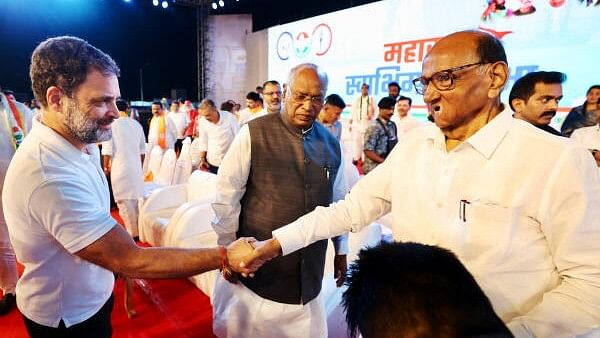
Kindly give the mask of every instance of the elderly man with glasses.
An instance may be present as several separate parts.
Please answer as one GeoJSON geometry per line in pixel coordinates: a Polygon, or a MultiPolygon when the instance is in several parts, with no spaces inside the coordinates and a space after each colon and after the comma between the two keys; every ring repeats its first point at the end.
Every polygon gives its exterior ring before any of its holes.
{"type": "Polygon", "coordinates": [[[315,241],[347,231],[356,231],[388,212],[392,212],[394,240],[405,242],[410,241],[439,246],[453,251],[471,273],[490,299],[495,310],[516,337],[571,337],[589,333],[591,337],[600,324],[600,181],[594,161],[585,149],[566,139],[555,137],[522,120],[512,118],[512,113],[499,97],[509,76],[506,54],[500,40],[479,30],[452,33],[438,41],[424,59],[422,76],[415,81],[417,92],[422,94],[437,126],[429,126],[420,133],[409,133],[394,149],[386,161],[361,180],[343,200],[327,208],[319,208],[296,221],[273,232],[273,239],[256,244],[257,249],[245,264],[256,266],[272,257],[289,254],[315,241]]]}
{"type": "MultiPolygon", "coordinates": [[[[344,177],[339,143],[325,127],[315,121],[322,107],[327,88],[327,76],[315,64],[300,64],[291,70],[288,81],[288,90],[281,113],[267,115],[251,121],[241,129],[222,162],[217,177],[217,192],[213,207],[215,214],[213,227],[217,234],[219,243],[231,243],[238,237],[253,236],[260,240],[269,239],[273,230],[311,211],[318,206],[327,206],[335,200],[341,199],[349,189],[344,177]]],[[[214,319],[213,326],[215,334],[220,337],[327,337],[326,315],[319,295],[323,279],[327,240],[321,240],[288,256],[275,259],[267,264],[252,278],[237,277],[241,283],[228,283],[220,277],[217,281],[213,302],[214,319]]],[[[334,238],[334,275],[340,287],[345,277],[347,244],[345,237],[334,238]]],[[[266,85],[264,95],[272,90],[266,85]]]]}

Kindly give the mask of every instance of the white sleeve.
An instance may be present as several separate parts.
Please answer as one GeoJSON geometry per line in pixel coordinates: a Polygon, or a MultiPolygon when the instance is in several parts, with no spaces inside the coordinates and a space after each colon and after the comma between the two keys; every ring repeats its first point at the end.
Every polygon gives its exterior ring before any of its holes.
{"type": "Polygon", "coordinates": [[[35,189],[30,198],[28,207],[30,215],[38,224],[42,224],[51,235],[70,253],[75,253],[88,246],[97,240],[113,228],[117,223],[111,216],[108,210],[102,210],[96,200],[97,193],[78,183],[77,179],[56,179],[45,182],[35,189]]]}
{"type": "MultiPolygon", "coordinates": [[[[389,160],[378,166],[374,170],[359,181],[346,196],[344,200],[333,203],[328,207],[318,207],[313,211],[301,217],[294,222],[273,231],[273,235],[279,242],[285,255],[307,246],[316,241],[332,237],[348,231],[356,232],[383,215],[389,212],[391,208],[391,180],[394,160],[389,160]]],[[[396,155],[401,153],[395,151],[396,155]]]]}
{"type": "Polygon", "coordinates": [[[199,142],[199,150],[202,151],[207,151],[208,145],[208,137],[206,129],[207,125],[208,121],[203,118],[199,117],[198,122],[198,131],[199,135],[198,137],[200,141],[199,142]]]}
{"type": "Polygon", "coordinates": [[[215,213],[215,217],[212,222],[212,226],[218,237],[218,245],[225,245],[233,242],[236,238],[236,233],[239,227],[239,217],[241,209],[241,199],[245,193],[247,181],[251,165],[251,142],[249,130],[247,125],[242,127],[232,143],[221,164],[217,175],[216,194],[212,207],[215,213]]]}
{"type": "Polygon", "coordinates": [[[540,191],[542,195],[540,220],[541,230],[545,235],[548,247],[560,279],[558,286],[547,291],[542,297],[542,301],[522,316],[513,319],[508,326],[515,336],[555,337],[574,337],[595,329],[600,333],[600,209],[600,180],[597,167],[586,149],[572,147],[568,149],[557,159],[554,171],[548,178],[549,183],[546,188],[540,191]]]}

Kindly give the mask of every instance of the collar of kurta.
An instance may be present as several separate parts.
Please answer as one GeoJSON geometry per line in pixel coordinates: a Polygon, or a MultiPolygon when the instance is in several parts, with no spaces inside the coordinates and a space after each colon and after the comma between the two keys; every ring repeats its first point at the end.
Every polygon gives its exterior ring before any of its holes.
{"type": "MultiPolygon", "coordinates": [[[[515,120],[512,116],[511,110],[504,104],[504,110],[495,117],[473,135],[451,151],[458,151],[465,146],[469,145],[483,155],[485,158],[489,159],[500,144],[502,140],[508,132],[515,120]]],[[[428,129],[428,133],[427,138],[434,142],[435,147],[445,148],[445,136],[437,126],[428,129]]]]}

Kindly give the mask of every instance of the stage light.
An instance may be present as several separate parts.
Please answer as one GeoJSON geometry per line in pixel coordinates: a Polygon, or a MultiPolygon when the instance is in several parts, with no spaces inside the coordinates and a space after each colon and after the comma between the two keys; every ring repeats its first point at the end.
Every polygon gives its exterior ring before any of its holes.
{"type": "Polygon", "coordinates": [[[153,0],[152,2],[154,6],[158,6],[159,5],[159,1],[157,0],[153,0]]]}
{"type": "Polygon", "coordinates": [[[162,8],[165,9],[168,7],[168,2],[165,0],[163,0],[161,4],[162,8]]]}
{"type": "Polygon", "coordinates": [[[123,1],[128,3],[132,1],[133,0],[125,0],[123,1]]]}
{"type": "Polygon", "coordinates": [[[214,1],[212,4],[213,11],[214,10],[218,9],[217,8],[217,5],[214,1]]]}
{"type": "Polygon", "coordinates": [[[224,7],[224,1],[223,0],[219,0],[219,2],[218,2],[220,7],[224,7]]]}

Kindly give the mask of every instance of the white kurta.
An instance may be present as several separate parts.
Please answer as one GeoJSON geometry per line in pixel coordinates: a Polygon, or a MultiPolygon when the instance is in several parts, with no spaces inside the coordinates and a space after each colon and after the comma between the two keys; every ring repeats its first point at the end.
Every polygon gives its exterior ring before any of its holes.
{"type": "Polygon", "coordinates": [[[143,177],[141,163],[141,155],[145,153],[145,139],[142,127],[138,122],[127,117],[122,117],[113,122],[112,127],[112,139],[102,143],[102,155],[107,155],[112,157],[111,173],[111,183],[115,200],[136,200],[143,197],[143,177]]]}
{"type": "Polygon", "coordinates": [[[454,252],[473,275],[490,300],[495,310],[517,337],[529,337],[529,332],[538,337],[572,337],[600,326],[600,181],[596,166],[587,150],[566,139],[548,134],[521,120],[513,119],[510,110],[506,110],[452,151],[446,151],[445,137],[437,127],[430,126],[411,132],[396,146],[387,160],[362,179],[345,199],[327,208],[320,207],[289,225],[275,230],[273,234],[281,244],[284,255],[316,241],[350,230],[355,232],[391,210],[394,239],[398,241],[411,241],[444,247],[454,252]]]}
{"type": "Polygon", "coordinates": [[[600,125],[596,125],[592,126],[579,128],[573,131],[570,137],[585,148],[591,150],[593,149],[600,150],[600,125]]]}
{"type": "MultiPolygon", "coordinates": [[[[215,123],[210,122],[203,117],[199,117],[199,151],[207,151],[207,160],[211,165],[219,167],[234,138],[240,128],[234,114],[228,112],[220,111],[219,114],[219,121],[215,123]]],[[[194,163],[194,159],[192,159],[192,163],[194,163]]]]}
{"type": "Polygon", "coordinates": [[[397,135],[399,139],[405,134],[412,129],[420,126],[424,125],[424,123],[416,119],[409,115],[408,115],[403,118],[400,117],[398,113],[394,113],[390,120],[396,124],[397,130],[397,135]]]}
{"type": "MultiPolygon", "coordinates": [[[[175,122],[168,116],[165,117],[166,131],[165,129],[166,137],[166,143],[167,149],[174,149],[174,144],[177,139],[177,132],[175,122]]],[[[151,145],[150,150],[154,145],[158,145],[158,135],[159,123],[157,118],[153,118],[150,123],[148,135],[148,143],[151,145]]]]}
{"type": "Polygon", "coordinates": [[[167,115],[168,119],[169,118],[174,122],[176,131],[177,133],[176,135],[177,139],[181,139],[185,138],[185,131],[190,121],[187,113],[181,110],[180,110],[176,112],[169,112],[167,115]]]}
{"type": "Polygon", "coordinates": [[[262,116],[267,115],[267,110],[263,109],[254,113],[252,113],[248,108],[244,108],[246,109],[241,110],[239,116],[238,124],[241,126],[247,123],[252,120],[262,116]]]}

